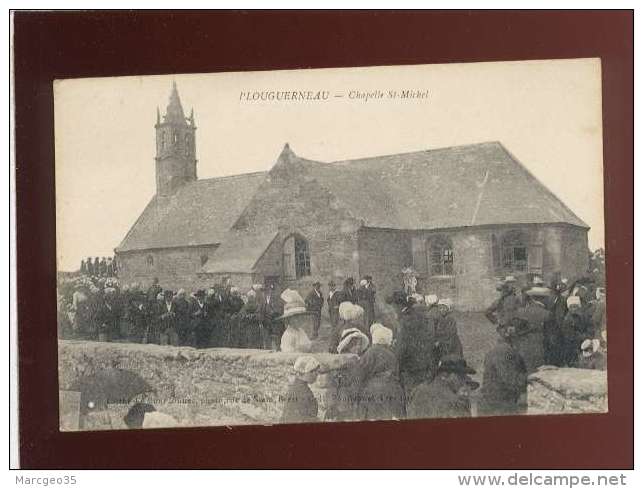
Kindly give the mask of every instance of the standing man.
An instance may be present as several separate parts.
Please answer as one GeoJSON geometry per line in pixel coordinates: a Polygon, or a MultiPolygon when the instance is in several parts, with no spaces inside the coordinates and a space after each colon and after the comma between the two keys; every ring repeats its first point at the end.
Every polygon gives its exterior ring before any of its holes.
{"type": "Polygon", "coordinates": [[[375,321],[375,298],[376,292],[374,284],[372,282],[372,276],[366,274],[360,283],[360,287],[358,290],[358,304],[365,310],[364,319],[365,326],[367,331],[375,321]]]}
{"type": "Polygon", "coordinates": [[[205,291],[200,289],[194,294],[195,300],[190,310],[190,316],[192,323],[192,329],[195,335],[195,344],[196,348],[206,348],[210,346],[211,325],[209,319],[207,304],[205,302],[205,291]]]}
{"type": "Polygon", "coordinates": [[[342,297],[340,302],[350,302],[357,305],[358,300],[357,289],[356,289],[353,277],[348,277],[344,282],[342,293],[342,297]]]}
{"type": "Polygon", "coordinates": [[[91,257],[88,257],[86,261],[86,265],[87,275],[92,276],[94,275],[94,269],[91,257]]]}
{"type": "Polygon", "coordinates": [[[427,306],[415,302],[413,298],[407,298],[404,292],[396,295],[395,300],[399,308],[399,314],[400,330],[397,338],[396,351],[399,361],[400,375],[407,400],[412,399],[414,388],[423,382],[431,382],[435,376],[436,368],[438,363],[435,346],[436,340],[434,320],[429,317],[427,306]]]}
{"type": "Polygon", "coordinates": [[[177,307],[173,300],[174,296],[173,291],[169,290],[165,290],[163,293],[164,300],[157,304],[156,314],[156,318],[158,326],[159,336],[159,343],[162,345],[168,345],[178,346],[179,343],[177,329],[177,307]]]}
{"type": "Polygon", "coordinates": [[[175,309],[175,327],[178,335],[179,345],[191,345],[191,340],[190,336],[191,330],[190,326],[189,313],[190,305],[186,297],[186,291],[183,289],[179,289],[174,299],[175,309]]]}
{"type": "Polygon", "coordinates": [[[511,323],[498,326],[497,331],[499,336],[497,344],[486,354],[484,362],[483,384],[481,390],[481,397],[478,409],[479,414],[483,416],[520,414],[526,413],[527,377],[527,371],[525,363],[522,357],[513,345],[513,340],[516,334],[515,326],[511,323]]]}
{"type": "Polygon", "coordinates": [[[99,265],[100,276],[104,277],[107,276],[107,263],[105,257],[102,257],[102,258],[99,265]]]}
{"type": "Polygon", "coordinates": [[[321,283],[317,280],[312,286],[313,288],[306,298],[305,302],[307,311],[311,312],[313,325],[311,339],[313,340],[318,337],[321,321],[321,313],[324,302],[324,298],[321,289],[321,283]]]}
{"type": "Polygon", "coordinates": [[[332,330],[336,329],[339,319],[339,307],[341,300],[341,293],[336,290],[336,284],[332,279],[328,284],[329,290],[327,302],[328,308],[329,318],[331,325],[332,330]]]}
{"type": "Polygon", "coordinates": [[[517,280],[512,276],[507,276],[502,284],[497,288],[501,295],[486,311],[485,315],[490,322],[497,325],[507,325],[516,314],[521,305],[520,299],[516,294],[515,285],[517,280]]]}
{"type": "Polygon", "coordinates": [[[80,271],[81,275],[86,275],[87,273],[87,266],[84,259],[81,260],[80,271]]]}
{"type": "Polygon", "coordinates": [[[261,314],[264,327],[263,329],[266,334],[263,339],[263,344],[265,349],[269,349],[278,350],[281,342],[281,337],[284,331],[284,327],[283,322],[277,320],[282,314],[281,300],[273,282],[271,282],[266,290],[261,314]]]}
{"type": "Polygon", "coordinates": [[[546,304],[549,313],[549,317],[544,325],[544,360],[546,365],[563,366],[563,351],[562,324],[567,313],[567,305],[565,295],[566,287],[563,282],[553,281],[551,288],[551,295],[546,304]]]}
{"type": "Polygon", "coordinates": [[[100,276],[100,260],[97,256],[94,258],[93,267],[94,276],[100,276]]]}
{"type": "Polygon", "coordinates": [[[154,277],[151,286],[149,287],[146,295],[149,309],[152,310],[152,309],[156,303],[157,298],[158,294],[162,292],[162,289],[159,284],[159,279],[156,277],[154,277]]]}

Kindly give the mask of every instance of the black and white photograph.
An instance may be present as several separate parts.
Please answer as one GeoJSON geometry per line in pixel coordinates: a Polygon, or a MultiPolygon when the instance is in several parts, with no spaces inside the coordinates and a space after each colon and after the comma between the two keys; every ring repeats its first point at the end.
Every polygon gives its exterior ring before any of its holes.
{"type": "Polygon", "coordinates": [[[594,413],[607,413],[607,340],[600,58],[576,59],[114,77],[58,80],[54,81],[59,405],[61,431],[82,431],[396,420],[594,413]]]}

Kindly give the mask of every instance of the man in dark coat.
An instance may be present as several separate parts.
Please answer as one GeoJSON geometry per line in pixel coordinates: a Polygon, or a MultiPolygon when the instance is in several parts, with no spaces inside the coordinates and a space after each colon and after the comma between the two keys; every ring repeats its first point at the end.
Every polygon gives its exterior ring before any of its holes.
{"type": "Polygon", "coordinates": [[[311,317],[313,325],[312,330],[311,339],[315,340],[318,336],[321,322],[321,313],[324,302],[324,298],[321,289],[321,283],[317,281],[312,286],[313,288],[307,296],[305,300],[306,310],[312,313],[311,317]]]}
{"type": "Polygon", "coordinates": [[[295,375],[288,386],[286,393],[282,396],[283,404],[283,410],[281,418],[281,423],[297,423],[314,422],[318,421],[318,403],[309,386],[316,381],[321,366],[313,356],[301,356],[295,361],[294,368],[295,375]]]}
{"type": "Polygon", "coordinates": [[[575,366],[580,348],[584,340],[593,338],[594,329],[588,305],[584,304],[579,296],[570,296],[567,300],[568,311],[563,322],[561,327],[562,343],[562,359],[563,365],[571,367],[575,366]]]}
{"type": "Polygon", "coordinates": [[[265,349],[269,349],[278,350],[281,341],[281,337],[284,331],[284,322],[277,320],[283,313],[283,308],[281,299],[274,283],[270,283],[265,293],[263,303],[261,307],[261,313],[265,334],[263,340],[263,345],[265,349]]]}
{"type": "Polygon", "coordinates": [[[452,418],[471,417],[471,407],[469,397],[470,392],[478,388],[479,384],[468,376],[476,373],[474,369],[468,366],[465,360],[455,355],[447,355],[440,361],[435,379],[430,382],[422,382],[416,389],[407,409],[407,418],[452,418]]]}
{"type": "Polygon", "coordinates": [[[86,271],[87,275],[92,276],[94,275],[94,268],[91,257],[88,257],[86,261],[86,271]]]}
{"type": "Polygon", "coordinates": [[[503,325],[508,324],[515,315],[517,311],[521,306],[520,298],[516,294],[514,285],[516,281],[514,277],[510,276],[498,287],[501,296],[486,310],[485,315],[490,322],[497,325],[503,325]]]}
{"type": "Polygon", "coordinates": [[[81,262],[80,268],[80,272],[82,275],[86,275],[87,273],[87,267],[86,263],[84,259],[82,259],[81,262]]]}
{"type": "Polygon", "coordinates": [[[128,309],[128,315],[132,326],[129,337],[129,341],[136,342],[142,342],[147,328],[147,299],[145,293],[140,288],[138,284],[134,284],[130,287],[129,296],[129,300],[127,305],[128,309]]]}
{"type": "Polygon", "coordinates": [[[550,314],[544,303],[548,289],[544,289],[539,287],[535,287],[525,291],[526,305],[518,311],[517,319],[526,321],[526,327],[523,329],[522,334],[517,335],[514,341],[514,347],[519,351],[525,362],[528,373],[536,371],[540,366],[545,365],[544,347],[545,343],[544,332],[544,325],[550,319],[550,314]]]}
{"type": "Polygon", "coordinates": [[[433,322],[429,316],[427,307],[422,304],[415,304],[412,298],[405,301],[400,310],[400,330],[397,338],[396,351],[399,361],[401,379],[407,399],[411,399],[416,386],[423,382],[433,380],[437,364],[437,360],[435,348],[436,339],[433,322]]]}
{"type": "Polygon", "coordinates": [[[344,282],[342,291],[342,295],[340,303],[343,302],[351,302],[356,305],[358,301],[357,290],[354,281],[353,277],[348,277],[344,282]]]}
{"type": "Polygon", "coordinates": [[[107,276],[107,265],[106,258],[104,257],[102,257],[99,266],[100,276],[104,277],[107,276]]]}
{"type": "Polygon", "coordinates": [[[99,337],[99,341],[111,341],[114,337],[119,328],[120,324],[119,325],[120,316],[116,302],[115,289],[108,288],[106,289],[102,298],[98,304],[95,315],[95,319],[97,326],[99,337]]]}
{"type": "Polygon", "coordinates": [[[190,310],[190,318],[192,322],[192,330],[194,331],[196,348],[206,348],[210,346],[211,325],[208,311],[208,307],[205,301],[205,291],[201,289],[194,294],[195,300],[192,304],[190,310]]]}
{"type": "Polygon", "coordinates": [[[522,414],[526,413],[527,377],[527,370],[523,359],[513,345],[513,339],[516,333],[515,327],[511,324],[506,324],[498,327],[498,343],[485,355],[483,381],[481,391],[481,397],[478,407],[478,413],[483,416],[522,414]]]}
{"type": "Polygon", "coordinates": [[[159,279],[156,277],[154,277],[152,283],[148,289],[146,296],[147,298],[149,309],[152,311],[156,303],[158,294],[162,292],[162,288],[159,284],[159,279]]]}
{"type": "Polygon", "coordinates": [[[337,324],[339,320],[339,307],[341,299],[342,294],[336,290],[336,286],[335,282],[331,280],[328,284],[329,290],[327,302],[329,318],[331,325],[332,329],[336,328],[337,324]]]}
{"type": "Polygon", "coordinates": [[[95,257],[94,259],[93,266],[94,275],[96,276],[100,276],[100,261],[99,257],[95,257]]]}
{"type": "Polygon", "coordinates": [[[179,345],[191,345],[191,338],[190,309],[190,304],[186,296],[186,291],[183,289],[179,289],[174,299],[175,323],[176,331],[178,335],[179,345]]]}
{"type": "Polygon", "coordinates": [[[158,301],[156,309],[156,315],[157,329],[159,333],[159,343],[162,345],[171,345],[178,346],[179,342],[177,327],[177,306],[174,300],[173,291],[169,290],[165,290],[163,293],[163,301],[158,301]]]}
{"type": "Polygon", "coordinates": [[[546,303],[549,314],[549,318],[545,321],[544,328],[544,360],[546,365],[563,366],[564,362],[563,358],[564,354],[563,351],[562,324],[567,313],[566,298],[563,296],[567,286],[560,282],[553,282],[551,288],[551,295],[546,303]]]}
{"type": "Polygon", "coordinates": [[[367,330],[368,330],[375,320],[375,302],[376,290],[370,275],[366,275],[360,283],[360,286],[357,291],[358,303],[364,310],[364,323],[367,330]]]}

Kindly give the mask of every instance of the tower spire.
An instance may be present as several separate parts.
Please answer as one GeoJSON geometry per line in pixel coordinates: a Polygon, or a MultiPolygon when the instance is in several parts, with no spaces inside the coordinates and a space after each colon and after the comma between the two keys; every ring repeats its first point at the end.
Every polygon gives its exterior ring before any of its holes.
{"type": "Polygon", "coordinates": [[[179,95],[177,85],[173,80],[172,87],[168,105],[166,110],[166,114],[164,118],[164,122],[184,124],[186,123],[185,116],[179,95]]]}

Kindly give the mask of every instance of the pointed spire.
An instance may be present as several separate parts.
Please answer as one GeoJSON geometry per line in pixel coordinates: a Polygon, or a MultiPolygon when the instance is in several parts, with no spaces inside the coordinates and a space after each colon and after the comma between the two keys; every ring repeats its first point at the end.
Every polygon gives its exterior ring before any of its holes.
{"type": "Polygon", "coordinates": [[[168,122],[175,123],[185,124],[185,116],[180,99],[176,83],[177,82],[173,81],[172,88],[169,101],[164,118],[164,122],[168,122]]]}
{"type": "Polygon", "coordinates": [[[277,163],[290,163],[296,156],[295,154],[290,147],[289,143],[285,143],[285,144],[278,158],[277,163]]]}

